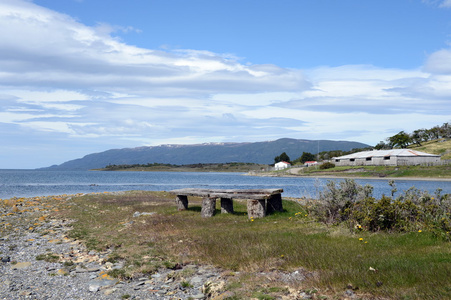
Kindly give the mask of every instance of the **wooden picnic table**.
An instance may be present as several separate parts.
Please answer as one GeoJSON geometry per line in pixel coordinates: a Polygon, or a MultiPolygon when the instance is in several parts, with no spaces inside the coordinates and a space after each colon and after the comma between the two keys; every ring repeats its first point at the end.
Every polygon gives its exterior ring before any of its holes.
{"type": "Polygon", "coordinates": [[[261,218],[275,211],[283,211],[282,200],[281,194],[284,189],[212,189],[190,188],[171,190],[170,193],[175,194],[177,207],[179,211],[188,209],[188,196],[195,196],[202,197],[202,206],[201,213],[202,217],[211,217],[215,214],[216,200],[219,198],[221,202],[221,213],[233,213],[233,199],[247,199],[247,210],[249,218],[261,218]]]}

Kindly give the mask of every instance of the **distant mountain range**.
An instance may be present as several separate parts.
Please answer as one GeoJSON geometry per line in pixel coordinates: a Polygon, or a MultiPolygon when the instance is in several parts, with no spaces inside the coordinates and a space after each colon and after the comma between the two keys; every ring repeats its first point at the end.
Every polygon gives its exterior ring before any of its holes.
{"type": "Polygon", "coordinates": [[[368,147],[369,145],[357,142],[321,140],[308,140],[284,138],[273,141],[246,143],[211,143],[191,145],[161,145],[159,146],[113,149],[102,152],[90,154],[78,159],[71,160],[59,165],[55,165],[44,169],[49,170],[85,170],[102,168],[108,165],[162,163],[180,165],[202,163],[214,163],[243,162],[263,164],[270,164],[274,163],[274,158],[284,152],[293,160],[301,156],[303,152],[308,152],[314,154],[324,151],[340,150],[347,151],[352,149],[368,147]]]}

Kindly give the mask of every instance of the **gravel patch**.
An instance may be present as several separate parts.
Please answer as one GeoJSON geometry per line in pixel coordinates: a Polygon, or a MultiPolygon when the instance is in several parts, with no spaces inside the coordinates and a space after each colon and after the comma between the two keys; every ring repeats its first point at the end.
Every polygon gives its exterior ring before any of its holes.
{"type": "Polygon", "coordinates": [[[204,288],[218,282],[222,282],[219,270],[209,267],[195,265],[179,266],[177,270],[162,269],[150,276],[124,281],[109,276],[107,271],[123,267],[123,262],[113,263],[107,261],[109,252],[88,251],[82,243],[67,237],[67,233],[70,229],[70,220],[65,220],[46,218],[45,213],[55,208],[50,207],[38,198],[28,198],[19,200],[15,205],[6,205],[8,200],[0,200],[0,272],[1,276],[0,287],[0,299],[10,300],[15,299],[65,299],[69,300],[83,299],[205,299],[211,295],[211,289],[204,288]],[[177,276],[177,272],[182,272],[185,268],[190,268],[190,277],[177,276]],[[34,218],[39,211],[40,218],[34,218]]]}

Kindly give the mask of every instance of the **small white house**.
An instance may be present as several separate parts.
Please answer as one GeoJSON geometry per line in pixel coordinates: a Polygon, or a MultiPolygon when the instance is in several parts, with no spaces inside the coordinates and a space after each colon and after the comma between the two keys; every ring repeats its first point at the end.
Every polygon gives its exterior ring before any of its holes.
{"type": "Polygon", "coordinates": [[[286,169],[291,167],[291,164],[287,162],[283,161],[276,163],[275,166],[275,170],[279,170],[286,169]]]}

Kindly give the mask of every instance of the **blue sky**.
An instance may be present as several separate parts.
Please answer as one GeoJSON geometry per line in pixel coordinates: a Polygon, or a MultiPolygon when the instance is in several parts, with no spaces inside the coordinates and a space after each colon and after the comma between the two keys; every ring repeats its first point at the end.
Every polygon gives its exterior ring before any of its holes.
{"type": "Polygon", "coordinates": [[[108,149],[166,144],[190,144],[210,142],[246,142],[272,140],[283,138],[346,140],[363,142],[373,145],[402,130],[409,132],[421,128],[428,128],[451,121],[451,0],[344,0],[228,1],[202,0],[133,0],[129,1],[71,0],[0,0],[0,115],[0,168],[34,168],[47,166],[108,149]]]}

